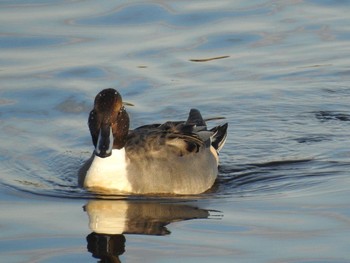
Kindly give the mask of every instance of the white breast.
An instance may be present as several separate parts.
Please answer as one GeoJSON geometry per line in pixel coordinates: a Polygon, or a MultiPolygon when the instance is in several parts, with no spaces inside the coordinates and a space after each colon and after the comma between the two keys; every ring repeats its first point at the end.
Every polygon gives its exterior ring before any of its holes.
{"type": "Polygon", "coordinates": [[[113,149],[112,151],[112,155],[105,158],[101,158],[95,155],[90,167],[87,172],[84,183],[84,187],[89,188],[95,188],[103,190],[115,190],[125,192],[131,192],[132,188],[127,176],[127,162],[125,154],[125,149],[123,148],[119,150],[113,149]]]}

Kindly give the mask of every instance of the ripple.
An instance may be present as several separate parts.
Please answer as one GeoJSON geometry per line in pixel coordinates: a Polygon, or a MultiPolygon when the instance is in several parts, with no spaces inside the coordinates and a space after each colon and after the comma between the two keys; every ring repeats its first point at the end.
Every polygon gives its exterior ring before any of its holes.
{"type": "MultiPolygon", "coordinates": [[[[41,0],[5,0],[1,1],[2,8],[13,7],[19,8],[21,7],[40,6],[45,6],[54,4],[52,3],[53,1],[41,0]]],[[[55,2],[56,5],[61,3],[61,4],[69,2],[71,0],[56,0],[53,2],[55,2]]]]}
{"type": "Polygon", "coordinates": [[[203,10],[200,12],[188,12],[182,13],[177,11],[166,5],[153,3],[147,4],[142,3],[140,4],[131,4],[116,8],[113,12],[93,17],[82,19],[76,21],[77,24],[100,26],[103,25],[136,25],[154,23],[160,23],[175,26],[187,27],[192,26],[200,26],[206,23],[209,23],[226,18],[238,17],[270,13],[270,8],[258,6],[237,11],[233,10],[221,11],[223,10],[203,10]]]}
{"type": "Polygon", "coordinates": [[[107,71],[102,68],[98,67],[94,67],[80,66],[82,67],[78,67],[66,68],[62,71],[56,74],[56,77],[65,79],[68,78],[81,78],[85,79],[94,78],[103,78],[107,76],[107,71]]]}
{"type": "Polygon", "coordinates": [[[239,33],[231,34],[223,33],[221,34],[215,35],[211,35],[207,36],[205,42],[197,47],[198,50],[209,50],[207,51],[218,49],[223,49],[227,48],[231,49],[234,47],[241,46],[245,46],[251,43],[253,43],[260,40],[262,36],[258,35],[243,33],[239,33]]]}
{"type": "MultiPolygon", "coordinates": [[[[92,193],[78,187],[77,178],[77,172],[87,158],[87,153],[83,154],[72,153],[60,154],[53,152],[42,152],[39,157],[35,158],[31,157],[25,161],[23,159],[16,163],[12,163],[7,160],[8,165],[7,170],[11,174],[17,174],[16,177],[7,177],[1,180],[1,184],[16,191],[33,195],[59,198],[80,199],[130,199],[134,200],[157,199],[200,199],[242,196],[249,197],[269,197],[279,195],[309,193],[308,189],[323,185],[335,177],[338,173],[334,172],[334,168],[342,166],[345,169],[350,169],[350,163],[345,163],[341,164],[329,161],[318,161],[311,159],[289,160],[282,160],[264,163],[249,164],[237,166],[224,165],[220,166],[220,173],[216,182],[212,189],[200,195],[191,196],[153,195],[109,195],[97,193],[92,193]]],[[[318,192],[313,189],[315,195],[318,192]]]]}
{"type": "MultiPolygon", "coordinates": [[[[214,195],[221,196],[243,196],[248,197],[252,196],[267,197],[278,195],[301,195],[310,193],[309,189],[318,187],[320,192],[329,181],[335,179],[337,175],[342,175],[343,173],[338,167],[343,166],[350,168],[350,163],[342,163],[331,161],[325,161],[310,159],[296,160],[283,160],[264,163],[248,164],[240,166],[232,167],[228,165],[224,165],[220,167],[220,175],[215,186],[215,191],[214,195]]],[[[311,193],[317,194],[316,188],[311,193]]]]}
{"type": "Polygon", "coordinates": [[[294,140],[297,141],[299,143],[307,143],[305,144],[317,143],[325,141],[329,141],[331,140],[331,136],[327,134],[324,135],[320,134],[321,135],[312,134],[314,135],[310,135],[297,138],[294,140]]]}
{"type": "Polygon", "coordinates": [[[0,179],[1,184],[7,188],[29,194],[42,196],[64,198],[81,199],[90,198],[92,195],[86,191],[77,187],[77,172],[83,161],[82,154],[74,154],[72,153],[60,154],[54,151],[45,151],[32,152],[32,156],[22,155],[8,157],[4,163],[6,172],[0,179]]]}
{"type": "Polygon", "coordinates": [[[315,113],[315,117],[322,122],[335,120],[340,121],[350,121],[350,114],[348,113],[343,112],[327,111],[318,111],[316,112],[315,113]]]}
{"type": "Polygon", "coordinates": [[[85,101],[79,101],[73,96],[71,96],[60,103],[54,108],[63,113],[71,113],[75,114],[82,113],[88,113],[91,109],[91,105],[89,104],[85,101]]]}
{"type": "Polygon", "coordinates": [[[72,40],[68,38],[64,37],[60,37],[56,36],[52,37],[44,36],[26,36],[4,35],[0,35],[0,48],[3,49],[16,49],[23,48],[27,49],[32,48],[39,48],[53,46],[61,45],[72,42],[72,40]]]}

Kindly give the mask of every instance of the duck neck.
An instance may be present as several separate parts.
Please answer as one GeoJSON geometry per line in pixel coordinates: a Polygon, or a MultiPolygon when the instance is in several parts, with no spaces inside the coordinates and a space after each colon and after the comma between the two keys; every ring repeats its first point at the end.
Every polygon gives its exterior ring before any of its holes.
{"type": "Polygon", "coordinates": [[[126,143],[129,130],[129,117],[124,107],[123,106],[118,114],[117,119],[117,121],[112,125],[113,139],[113,149],[122,149],[125,145],[126,143]]]}

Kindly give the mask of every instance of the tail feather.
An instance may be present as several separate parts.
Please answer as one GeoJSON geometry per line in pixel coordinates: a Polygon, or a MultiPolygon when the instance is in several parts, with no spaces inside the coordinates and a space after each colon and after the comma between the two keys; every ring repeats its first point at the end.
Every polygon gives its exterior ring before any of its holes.
{"type": "Polygon", "coordinates": [[[212,143],[211,141],[212,146],[217,150],[218,153],[221,150],[225,143],[226,142],[227,134],[228,123],[225,123],[225,124],[212,128],[210,131],[214,132],[214,134],[212,137],[212,143]]]}
{"type": "MultiPolygon", "coordinates": [[[[207,128],[205,120],[203,119],[201,114],[199,110],[195,109],[191,109],[189,115],[189,116],[185,124],[187,125],[191,125],[192,127],[192,132],[194,132],[198,135],[205,141],[211,138],[211,144],[216,150],[218,152],[221,150],[224,145],[226,140],[227,134],[228,123],[226,123],[222,125],[217,126],[208,131],[207,128]]],[[[217,117],[218,118],[212,118],[215,119],[221,119],[217,117]]]]}
{"type": "Polygon", "coordinates": [[[195,109],[191,109],[189,115],[188,120],[187,118],[186,124],[189,124],[199,126],[206,126],[206,124],[199,110],[195,109]]]}

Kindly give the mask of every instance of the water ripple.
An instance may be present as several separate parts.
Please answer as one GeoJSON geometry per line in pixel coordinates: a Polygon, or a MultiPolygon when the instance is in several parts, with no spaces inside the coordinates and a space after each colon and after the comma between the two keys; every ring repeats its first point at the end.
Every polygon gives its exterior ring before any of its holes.
{"type": "Polygon", "coordinates": [[[82,25],[97,25],[101,26],[125,25],[135,25],[153,23],[158,23],[167,24],[173,26],[187,27],[194,26],[200,26],[206,23],[211,23],[217,20],[221,20],[227,18],[239,17],[255,15],[267,14],[272,11],[266,6],[262,7],[260,6],[238,11],[230,10],[226,11],[210,10],[202,10],[202,12],[190,12],[182,13],[175,10],[171,7],[163,4],[155,3],[145,4],[130,4],[116,8],[116,10],[112,12],[98,16],[77,20],[76,23],[82,25]]]}
{"type": "MultiPolygon", "coordinates": [[[[183,198],[196,199],[206,198],[243,196],[247,197],[252,196],[266,197],[267,198],[277,195],[309,193],[308,189],[317,186],[321,186],[342,172],[334,172],[334,168],[342,165],[344,169],[350,169],[350,163],[345,163],[341,164],[330,161],[318,161],[311,159],[289,160],[283,160],[264,163],[247,164],[238,166],[231,166],[227,164],[220,166],[220,173],[216,182],[212,189],[202,195],[192,196],[148,196],[114,195],[93,194],[77,186],[77,172],[84,162],[88,153],[67,153],[63,155],[53,152],[41,152],[39,158],[27,157],[26,162],[22,156],[20,162],[12,163],[7,160],[8,166],[7,173],[16,174],[16,177],[10,177],[1,180],[1,184],[14,190],[35,195],[60,198],[85,199],[97,198],[108,199],[122,199],[183,198]]],[[[316,194],[317,190],[312,192],[316,194]]]]}
{"type": "Polygon", "coordinates": [[[75,43],[79,40],[75,38],[55,36],[42,36],[34,35],[36,36],[20,35],[0,35],[0,49],[23,49],[40,48],[53,46],[64,45],[71,43],[75,43]]]}
{"type": "Polygon", "coordinates": [[[337,121],[350,121],[350,114],[345,112],[326,111],[325,111],[317,111],[319,112],[315,112],[315,117],[319,120],[323,122],[326,121],[336,120],[337,121]]]}
{"type": "MultiPolygon", "coordinates": [[[[350,163],[342,163],[331,161],[324,161],[312,159],[298,159],[296,160],[283,160],[263,163],[249,164],[233,167],[226,165],[221,165],[220,170],[221,177],[219,177],[215,187],[215,194],[219,196],[255,196],[266,197],[273,196],[277,194],[281,195],[306,194],[310,192],[308,189],[316,187],[320,187],[321,192],[323,187],[329,180],[333,180],[337,175],[341,176],[343,173],[339,168],[340,165],[346,167],[346,169],[350,169],[350,163]]],[[[318,192],[313,188],[313,195],[318,192]]]]}

